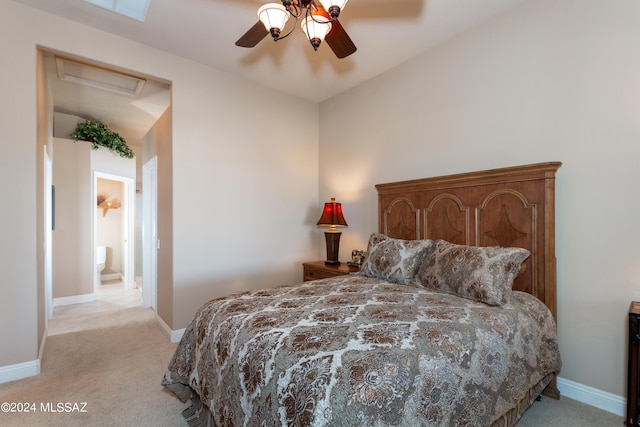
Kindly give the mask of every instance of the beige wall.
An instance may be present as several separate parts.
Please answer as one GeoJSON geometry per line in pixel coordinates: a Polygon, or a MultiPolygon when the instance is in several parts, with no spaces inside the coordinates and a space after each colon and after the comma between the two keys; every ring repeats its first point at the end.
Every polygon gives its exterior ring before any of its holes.
{"type": "Polygon", "coordinates": [[[6,30],[17,25],[11,21],[17,18],[13,13],[9,13],[5,5],[12,2],[4,0],[1,4],[0,23],[0,50],[3,54],[15,59],[14,64],[28,68],[22,72],[1,72],[4,79],[2,86],[3,99],[12,99],[10,103],[4,102],[0,108],[0,129],[3,154],[0,158],[0,185],[4,199],[11,200],[13,209],[0,209],[0,222],[2,229],[2,243],[0,247],[0,269],[3,273],[0,291],[0,340],[3,349],[0,353],[0,366],[14,364],[35,359],[37,355],[37,308],[38,258],[36,250],[37,220],[36,202],[37,196],[36,169],[38,154],[42,147],[36,147],[36,54],[32,43],[15,36],[6,30]]]}
{"type": "Polygon", "coordinates": [[[210,68],[192,66],[180,82],[173,81],[173,287],[174,314],[172,328],[178,329],[186,326],[205,299],[247,289],[260,288],[302,280],[301,261],[316,259],[315,244],[319,233],[315,226],[318,209],[318,105],[272,93],[222,73],[214,74],[210,68]]]}
{"type": "Polygon", "coordinates": [[[92,180],[91,163],[92,150],[90,143],[76,143],[67,139],[54,138],[53,148],[53,184],[55,188],[55,227],[52,233],[53,253],[53,281],[52,285],[53,299],[93,293],[93,251],[92,247],[93,217],[95,206],[91,197],[93,184],[92,180]]]}
{"type": "Polygon", "coordinates": [[[282,95],[232,75],[6,0],[0,0],[0,50],[12,63],[0,71],[0,83],[4,98],[12,101],[0,104],[0,143],[4,149],[0,161],[0,189],[4,198],[11,201],[11,209],[0,209],[0,225],[3,237],[0,246],[0,269],[3,273],[0,291],[0,368],[37,360],[39,314],[38,291],[42,237],[38,234],[37,169],[42,166],[37,161],[37,99],[46,99],[46,93],[36,97],[37,46],[41,46],[157,77],[172,84],[172,199],[171,213],[173,245],[162,249],[170,252],[172,276],[163,278],[171,287],[172,313],[165,320],[174,330],[185,327],[198,307],[209,298],[256,286],[268,286],[301,279],[301,261],[315,258],[316,230],[308,213],[318,208],[318,105],[286,95],[282,95]],[[286,116],[275,105],[280,105],[289,112],[286,116]]]}
{"type": "Polygon", "coordinates": [[[343,258],[351,248],[365,247],[368,234],[377,229],[375,183],[546,161],[563,161],[557,177],[557,202],[558,318],[561,349],[564,363],[560,377],[620,396],[626,396],[626,315],[631,299],[640,297],[640,229],[637,214],[640,210],[637,184],[640,180],[640,30],[640,2],[629,0],[610,2],[598,0],[569,1],[539,0],[524,2],[520,7],[351,91],[321,105],[321,122],[320,183],[321,200],[335,195],[342,202],[350,228],[344,230],[341,250],[343,258]]]}

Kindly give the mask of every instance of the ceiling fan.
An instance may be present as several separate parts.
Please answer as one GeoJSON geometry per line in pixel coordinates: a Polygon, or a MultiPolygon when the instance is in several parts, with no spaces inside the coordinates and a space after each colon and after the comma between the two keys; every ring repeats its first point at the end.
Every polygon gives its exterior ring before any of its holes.
{"type": "Polygon", "coordinates": [[[241,47],[251,48],[257,45],[267,34],[271,34],[275,41],[285,38],[293,32],[299,19],[301,20],[301,28],[316,51],[323,40],[324,40],[338,58],[344,58],[354,53],[357,49],[355,45],[338,20],[338,17],[348,0],[281,0],[281,3],[268,3],[259,8],[257,13],[259,21],[250,28],[235,44],[241,47]],[[295,24],[284,34],[285,24],[291,17],[295,19],[295,24]]]}

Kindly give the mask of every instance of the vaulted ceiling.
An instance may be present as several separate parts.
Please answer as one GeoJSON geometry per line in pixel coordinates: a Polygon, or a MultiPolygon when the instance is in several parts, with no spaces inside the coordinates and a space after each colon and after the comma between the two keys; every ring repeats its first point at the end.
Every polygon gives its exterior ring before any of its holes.
{"type": "Polygon", "coordinates": [[[266,0],[151,0],[145,23],[113,13],[80,0],[13,0],[20,3],[142,43],[252,80],[269,87],[316,102],[321,102],[388,70],[424,52],[461,32],[479,24],[527,0],[349,0],[339,20],[359,50],[345,59],[337,59],[325,42],[315,53],[299,28],[288,38],[275,42],[268,36],[252,49],[237,47],[234,42],[258,21],[256,11],[266,0]]]}

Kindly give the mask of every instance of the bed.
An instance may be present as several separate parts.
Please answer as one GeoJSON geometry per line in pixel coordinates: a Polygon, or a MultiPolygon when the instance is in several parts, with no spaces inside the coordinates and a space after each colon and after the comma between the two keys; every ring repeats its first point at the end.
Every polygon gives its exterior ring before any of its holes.
{"type": "Polygon", "coordinates": [[[559,162],[544,163],[377,185],[379,229],[369,237],[367,257],[359,273],[216,298],[202,305],[187,328],[161,383],[188,405],[183,414],[191,426],[513,426],[541,392],[559,399],[555,381],[561,367],[555,324],[556,307],[554,233],[554,184],[559,162]]]}

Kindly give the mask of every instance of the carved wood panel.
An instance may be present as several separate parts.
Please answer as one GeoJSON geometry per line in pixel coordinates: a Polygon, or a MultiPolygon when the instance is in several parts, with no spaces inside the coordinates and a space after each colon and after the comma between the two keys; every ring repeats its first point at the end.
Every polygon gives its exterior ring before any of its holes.
{"type": "Polygon", "coordinates": [[[532,266],[537,265],[538,250],[537,249],[539,236],[537,230],[538,205],[534,203],[530,203],[525,195],[512,189],[495,191],[485,198],[477,211],[477,246],[489,246],[520,247],[529,250],[531,254],[529,258],[523,262],[520,273],[514,283],[512,288],[537,295],[537,277],[538,271],[532,266]]]}
{"type": "Polygon", "coordinates": [[[445,193],[434,197],[424,211],[426,236],[423,237],[434,240],[441,239],[458,244],[467,245],[471,243],[470,214],[470,209],[459,198],[454,195],[449,193],[445,193]]]}
{"type": "Polygon", "coordinates": [[[404,197],[400,197],[393,200],[389,203],[388,208],[384,210],[383,215],[384,229],[383,233],[391,237],[396,238],[410,240],[420,239],[421,234],[419,209],[416,208],[413,202],[409,199],[404,197]]]}

